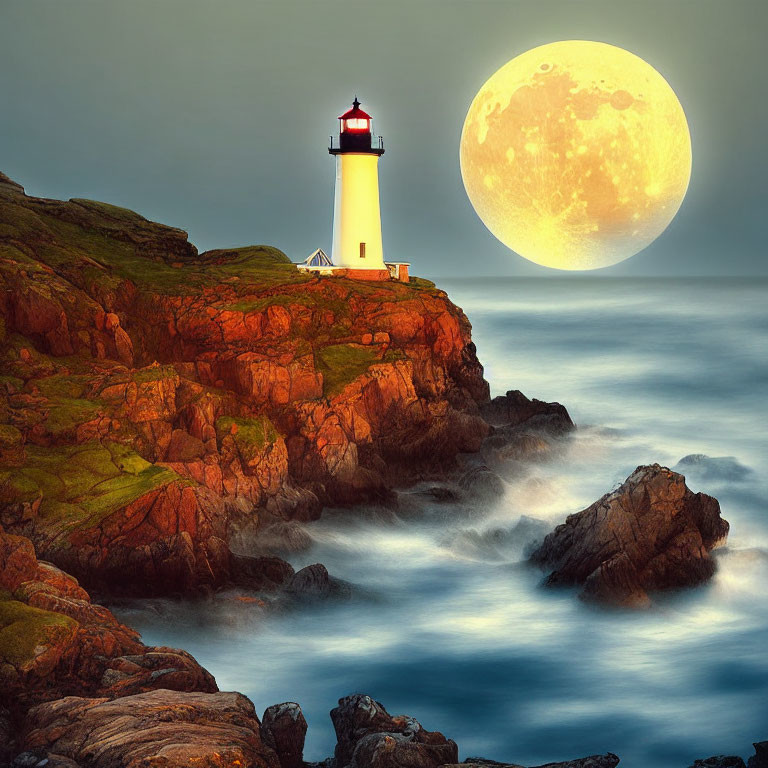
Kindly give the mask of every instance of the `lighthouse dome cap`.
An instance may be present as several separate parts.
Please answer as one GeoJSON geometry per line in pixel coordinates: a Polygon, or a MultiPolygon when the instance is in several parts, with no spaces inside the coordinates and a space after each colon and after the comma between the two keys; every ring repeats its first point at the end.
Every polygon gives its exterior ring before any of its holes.
{"type": "Polygon", "coordinates": [[[370,115],[360,108],[360,103],[356,97],[355,97],[352,108],[337,118],[342,120],[351,119],[372,119],[370,115]]]}

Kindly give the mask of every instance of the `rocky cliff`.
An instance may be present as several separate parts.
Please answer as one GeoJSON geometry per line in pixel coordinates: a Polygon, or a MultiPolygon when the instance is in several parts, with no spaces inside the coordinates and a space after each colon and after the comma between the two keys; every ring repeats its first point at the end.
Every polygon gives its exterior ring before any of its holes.
{"type": "Polygon", "coordinates": [[[247,547],[265,528],[280,521],[313,519],[325,503],[342,504],[388,496],[392,485],[447,471],[460,451],[477,451],[489,428],[478,411],[489,395],[464,313],[428,281],[374,283],[301,275],[280,251],[264,246],[198,253],[185,232],[148,221],[132,211],[88,200],[55,201],[27,196],[23,188],[0,173],[0,520],[7,530],[31,538],[38,553],[93,586],[136,593],[187,591],[226,583],[233,570],[231,542],[247,547]]]}

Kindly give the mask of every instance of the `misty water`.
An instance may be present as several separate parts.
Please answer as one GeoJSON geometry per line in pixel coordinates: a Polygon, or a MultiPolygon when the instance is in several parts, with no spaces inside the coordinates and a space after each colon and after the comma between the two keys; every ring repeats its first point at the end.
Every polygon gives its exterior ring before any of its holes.
{"type": "Polygon", "coordinates": [[[357,587],[356,599],[273,613],[234,598],[198,603],[159,601],[121,609],[120,616],[141,630],[145,642],[186,648],[214,674],[221,690],[238,690],[251,697],[259,713],[270,703],[299,700],[309,723],[306,759],[320,759],[332,753],[335,740],[328,712],[342,695],[362,691],[381,701],[391,713],[406,713],[457,741],[461,756],[477,755],[529,765],[614,750],[627,768],[685,768],[696,758],[721,753],[751,754],[751,741],[768,738],[768,439],[766,405],[768,374],[768,324],[765,280],[577,279],[440,280],[440,284],[467,313],[493,395],[512,389],[565,404],[580,428],[552,461],[532,465],[508,478],[505,498],[486,511],[430,501],[415,488],[401,492],[401,511],[375,509],[330,513],[309,527],[315,543],[311,551],[289,558],[297,568],[317,561],[357,587]],[[521,542],[488,539],[485,532],[513,527],[523,515],[558,523],[616,486],[639,464],[655,462],[671,466],[690,453],[731,459],[694,464],[686,474],[690,488],[716,495],[732,528],[727,547],[717,553],[718,573],[709,585],[667,597],[645,612],[605,611],[584,604],[571,592],[542,589],[540,572],[525,565],[521,542]]]}

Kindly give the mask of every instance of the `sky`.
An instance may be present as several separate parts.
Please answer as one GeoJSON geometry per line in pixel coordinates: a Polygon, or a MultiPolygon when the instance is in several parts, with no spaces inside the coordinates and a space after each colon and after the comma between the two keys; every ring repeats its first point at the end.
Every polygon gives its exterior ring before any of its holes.
{"type": "Polygon", "coordinates": [[[433,277],[463,275],[565,275],[528,262],[497,241],[476,216],[463,188],[458,161],[459,140],[466,110],[482,83],[503,64],[531,47],[562,39],[597,40],[623,47],[654,65],[674,88],[687,114],[693,144],[693,172],[686,200],[668,230],[645,250],[622,263],[598,272],[604,276],[768,275],[765,180],[768,176],[768,92],[764,40],[768,20],[766,0],[406,0],[276,0],[0,0],[0,169],[36,196],[57,198],[86,197],[132,208],[149,218],[186,229],[200,250],[265,243],[277,246],[298,262],[317,247],[331,248],[334,165],[326,150],[339,116],[357,94],[385,142],[380,177],[384,246],[387,259],[412,262],[412,273],[433,277]]]}

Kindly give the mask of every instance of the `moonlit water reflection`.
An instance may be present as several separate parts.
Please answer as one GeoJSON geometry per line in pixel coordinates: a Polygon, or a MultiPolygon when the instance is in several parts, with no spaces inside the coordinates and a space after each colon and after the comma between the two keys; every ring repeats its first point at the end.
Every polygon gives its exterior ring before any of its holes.
{"type": "Polygon", "coordinates": [[[764,309],[767,281],[582,279],[441,281],[451,298],[466,310],[494,396],[514,387],[533,397],[564,402],[580,428],[556,462],[538,465],[507,483],[504,499],[483,516],[454,504],[437,504],[412,491],[402,493],[402,512],[330,513],[310,527],[315,543],[313,551],[292,559],[296,567],[318,561],[359,588],[356,600],[266,616],[249,604],[220,600],[202,604],[155,602],[148,608],[123,610],[121,616],[141,629],[145,642],[184,647],[212,672],[221,688],[246,692],[261,713],[267,705],[286,700],[300,700],[309,723],[306,758],[319,759],[332,753],[335,737],[327,714],[340,695],[368,692],[394,713],[407,713],[458,741],[460,753],[531,764],[612,750],[628,768],[685,768],[694,758],[719,753],[750,754],[750,741],[768,738],[768,499],[765,385],[768,380],[768,321],[764,309]],[[639,464],[655,461],[672,466],[689,453],[736,457],[736,462],[696,466],[686,474],[690,487],[716,495],[732,528],[728,548],[718,554],[719,572],[709,586],[663,599],[647,613],[606,612],[581,604],[571,592],[540,589],[540,574],[522,564],[520,548],[486,545],[483,532],[513,526],[523,514],[555,523],[590,503],[624,479],[639,464]]]}

